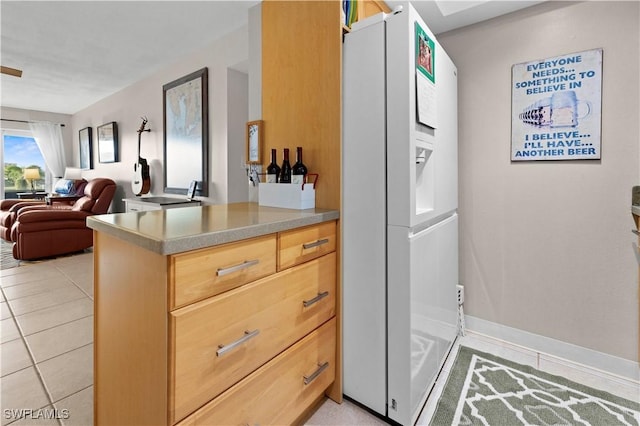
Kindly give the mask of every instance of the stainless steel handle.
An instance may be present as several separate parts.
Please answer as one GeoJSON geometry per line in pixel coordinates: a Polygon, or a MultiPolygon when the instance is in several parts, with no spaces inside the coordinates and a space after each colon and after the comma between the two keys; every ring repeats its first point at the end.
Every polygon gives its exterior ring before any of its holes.
{"type": "Polygon", "coordinates": [[[259,334],[259,329],[255,329],[257,330],[251,331],[246,330],[243,337],[234,342],[227,345],[218,345],[219,349],[216,351],[216,355],[219,357],[238,346],[259,334]]]}
{"type": "Polygon", "coordinates": [[[326,291],[322,293],[317,293],[319,294],[315,297],[309,300],[303,301],[303,306],[306,307],[310,306],[324,298],[328,296],[330,292],[326,291]]]}
{"type": "Polygon", "coordinates": [[[259,263],[259,259],[254,259],[256,260],[246,261],[240,264],[226,268],[219,268],[217,271],[217,276],[223,276],[249,267],[255,265],[259,263]]]}
{"type": "Polygon", "coordinates": [[[303,381],[305,385],[307,385],[317,378],[329,365],[328,361],[322,364],[318,364],[318,368],[314,373],[307,377],[308,376],[303,376],[303,381]]]}
{"type": "Polygon", "coordinates": [[[640,236],[640,231],[633,229],[632,228],[632,232],[637,235],[640,236]]]}
{"type": "Polygon", "coordinates": [[[325,244],[329,242],[329,239],[323,239],[319,240],[315,241],[317,242],[307,243],[303,244],[303,248],[306,249],[307,249],[319,246],[325,244]]]}

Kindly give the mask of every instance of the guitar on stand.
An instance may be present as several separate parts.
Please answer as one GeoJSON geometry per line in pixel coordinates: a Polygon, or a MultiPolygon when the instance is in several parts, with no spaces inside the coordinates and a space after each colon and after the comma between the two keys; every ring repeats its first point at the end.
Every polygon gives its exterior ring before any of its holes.
{"type": "Polygon", "coordinates": [[[145,128],[147,123],[146,117],[142,117],[142,123],[138,131],[138,162],[134,166],[134,176],[132,182],[132,187],[133,193],[137,196],[148,193],[151,185],[148,161],[140,156],[141,138],[141,134],[144,132],[150,132],[151,129],[145,128]]]}

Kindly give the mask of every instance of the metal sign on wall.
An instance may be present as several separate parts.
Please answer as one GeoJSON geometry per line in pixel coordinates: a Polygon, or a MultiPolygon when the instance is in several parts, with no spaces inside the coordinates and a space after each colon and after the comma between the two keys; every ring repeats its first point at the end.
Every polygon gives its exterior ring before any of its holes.
{"type": "Polygon", "coordinates": [[[512,124],[511,161],[600,159],[601,143],[601,98],[602,76],[602,48],[512,65],[512,124]]]}

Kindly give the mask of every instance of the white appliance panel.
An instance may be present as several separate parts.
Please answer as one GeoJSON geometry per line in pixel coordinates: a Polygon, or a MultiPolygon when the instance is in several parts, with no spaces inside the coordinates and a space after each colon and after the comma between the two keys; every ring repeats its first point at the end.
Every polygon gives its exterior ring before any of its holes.
{"type": "Polygon", "coordinates": [[[401,13],[387,17],[387,101],[388,175],[387,182],[388,204],[388,223],[399,226],[413,227],[426,222],[435,222],[457,208],[458,191],[457,160],[457,69],[451,60],[417,12],[407,3],[401,13]],[[437,120],[435,129],[417,122],[416,106],[415,25],[416,21],[435,42],[435,75],[437,120]],[[416,148],[425,148],[426,163],[416,164],[416,148]]]}
{"type": "Polygon", "coordinates": [[[457,333],[457,310],[456,287],[458,283],[458,215],[454,214],[441,222],[416,233],[405,227],[388,226],[388,281],[387,292],[388,326],[388,417],[402,424],[414,424],[457,333]]]}
{"type": "Polygon", "coordinates": [[[386,111],[384,83],[385,79],[384,22],[380,23],[360,30],[357,37],[346,39],[344,46],[344,82],[350,82],[343,87],[343,132],[342,173],[343,179],[341,227],[343,231],[342,237],[343,303],[347,308],[343,310],[343,369],[349,373],[344,375],[343,393],[383,415],[386,414],[386,197],[384,189],[386,185],[385,122],[386,111]]]}
{"type": "Polygon", "coordinates": [[[378,413],[402,424],[414,424],[437,374],[456,336],[457,316],[456,286],[458,282],[457,151],[457,80],[455,66],[436,41],[436,82],[437,126],[433,129],[417,123],[415,96],[415,21],[433,37],[415,10],[407,2],[403,12],[392,16],[371,18],[358,29],[345,36],[343,64],[342,236],[343,334],[343,393],[378,413]],[[428,152],[424,163],[416,165],[416,147],[426,147],[428,152]]]}

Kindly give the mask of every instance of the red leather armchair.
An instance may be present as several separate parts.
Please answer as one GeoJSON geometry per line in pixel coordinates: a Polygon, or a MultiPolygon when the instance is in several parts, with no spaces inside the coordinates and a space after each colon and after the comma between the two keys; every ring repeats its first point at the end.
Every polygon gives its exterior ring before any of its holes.
{"type": "MultiPolygon", "coordinates": [[[[27,207],[38,206],[41,208],[47,208],[45,202],[41,200],[8,199],[0,201],[0,237],[6,241],[12,241],[11,236],[11,229],[19,210],[27,207]]],[[[55,192],[64,196],[63,198],[77,194],[84,195],[84,189],[87,183],[85,179],[71,180],[62,180],[56,185],[55,192]]],[[[66,204],[59,203],[56,207],[61,208],[72,208],[73,202],[66,204]]]]}
{"type": "Polygon", "coordinates": [[[70,209],[61,209],[54,206],[34,206],[21,208],[17,214],[15,223],[12,225],[10,237],[13,242],[13,257],[22,260],[30,260],[74,252],[83,250],[93,245],[93,231],[86,227],[86,217],[91,215],[107,213],[116,189],[116,183],[110,179],[98,178],[89,182],[84,189],[84,196],[75,202],[70,209]]]}

